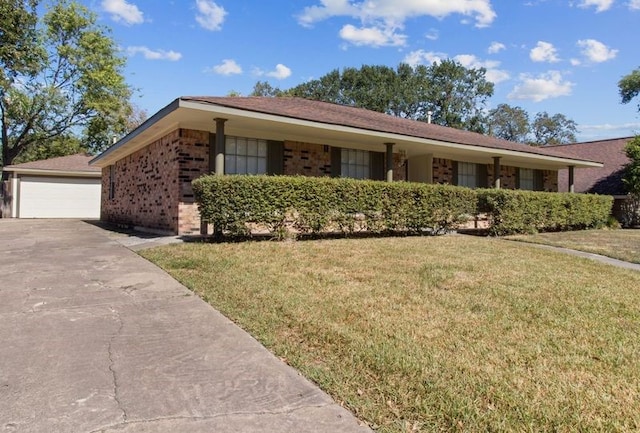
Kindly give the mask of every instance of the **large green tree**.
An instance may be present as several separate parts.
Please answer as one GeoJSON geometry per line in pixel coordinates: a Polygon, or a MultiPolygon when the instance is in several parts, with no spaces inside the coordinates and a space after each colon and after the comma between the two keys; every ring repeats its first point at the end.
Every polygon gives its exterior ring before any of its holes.
{"type": "MultiPolygon", "coordinates": [[[[122,74],[125,63],[107,29],[96,24],[96,16],[83,6],[73,1],[59,0],[50,7],[37,26],[32,19],[24,24],[3,16],[2,20],[15,24],[10,27],[13,43],[7,54],[2,49],[3,77],[1,92],[0,111],[2,118],[2,160],[5,166],[12,163],[21,155],[35,146],[45,146],[68,141],[70,137],[78,137],[87,148],[93,151],[102,150],[111,143],[113,136],[119,136],[126,132],[131,110],[129,99],[131,91],[122,74]],[[20,54],[22,46],[32,48],[36,54],[26,56],[19,61],[12,57],[10,50],[20,54]],[[27,29],[19,30],[20,23],[26,25],[27,29]]],[[[35,2],[31,1],[18,12],[18,16],[34,16],[35,2]]],[[[22,2],[13,0],[9,2],[19,6],[22,2]]]]}
{"type": "MultiPolygon", "coordinates": [[[[456,128],[484,132],[484,119],[482,115],[487,100],[493,93],[493,84],[487,81],[485,77],[486,71],[482,68],[470,69],[453,60],[445,60],[428,66],[421,65],[414,67],[403,63],[394,68],[378,65],[364,65],[359,68],[345,68],[341,71],[336,69],[317,79],[306,82],[283,92],[287,95],[359,107],[407,118],[424,121],[431,118],[433,123],[456,128]]],[[[259,86],[263,91],[266,86],[259,86]]]]}
{"type": "Polygon", "coordinates": [[[555,114],[551,116],[545,112],[537,113],[532,123],[526,110],[506,104],[500,104],[494,109],[490,110],[487,116],[487,126],[489,135],[508,140],[538,146],[564,144],[575,142],[577,130],[576,123],[562,114],[555,114]]]}
{"type": "Polygon", "coordinates": [[[566,144],[571,143],[576,141],[577,126],[575,122],[564,115],[559,113],[551,116],[546,112],[541,112],[536,115],[531,127],[534,140],[531,144],[540,146],[566,144]]]}
{"type": "Polygon", "coordinates": [[[514,107],[507,104],[500,104],[494,109],[490,110],[487,117],[488,129],[488,133],[493,136],[507,140],[523,143],[527,142],[531,129],[528,112],[520,107],[514,107]]]}
{"type": "MultiPolygon", "coordinates": [[[[640,67],[622,78],[618,84],[619,89],[619,93],[621,97],[622,103],[628,103],[640,94],[640,67]]],[[[640,103],[638,108],[640,111],[640,103]]]]}

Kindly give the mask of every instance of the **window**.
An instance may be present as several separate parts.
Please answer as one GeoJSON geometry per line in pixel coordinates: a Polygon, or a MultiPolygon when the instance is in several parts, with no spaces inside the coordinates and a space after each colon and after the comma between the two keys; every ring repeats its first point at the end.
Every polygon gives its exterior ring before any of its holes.
{"type": "Polygon", "coordinates": [[[462,162],[458,162],[458,174],[457,185],[466,187],[473,188],[477,187],[477,181],[478,175],[477,164],[471,163],[462,162]]]}
{"type": "Polygon", "coordinates": [[[519,171],[519,189],[524,190],[534,190],[535,183],[534,178],[534,170],[530,169],[520,168],[519,171]]]}
{"type": "Polygon", "coordinates": [[[341,169],[340,176],[347,177],[358,179],[370,179],[370,153],[366,151],[342,148],[341,151],[341,169]]]}
{"type": "Polygon", "coordinates": [[[267,140],[227,136],[225,140],[225,174],[267,174],[267,140]]]}

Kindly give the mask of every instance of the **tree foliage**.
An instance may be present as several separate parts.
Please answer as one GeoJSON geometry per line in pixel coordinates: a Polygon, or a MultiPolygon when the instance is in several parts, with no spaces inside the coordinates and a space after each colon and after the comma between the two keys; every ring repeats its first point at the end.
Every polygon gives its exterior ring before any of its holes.
{"type": "Polygon", "coordinates": [[[414,67],[402,63],[395,68],[379,65],[364,65],[360,68],[345,68],[341,71],[336,69],[317,79],[306,82],[280,93],[262,83],[254,94],[281,96],[286,95],[358,107],[416,120],[425,121],[431,116],[433,123],[456,128],[482,132],[484,128],[484,120],[482,114],[487,100],[493,93],[493,84],[485,79],[486,69],[470,69],[453,60],[445,60],[428,66],[421,65],[414,67]]]}
{"type": "Polygon", "coordinates": [[[512,141],[538,146],[566,144],[576,141],[577,126],[574,121],[559,113],[552,116],[545,112],[537,113],[533,122],[530,122],[528,112],[520,107],[513,107],[507,104],[499,104],[496,108],[490,111],[487,117],[488,133],[493,136],[512,141]]]}
{"type": "Polygon", "coordinates": [[[520,107],[513,107],[507,104],[500,104],[495,108],[490,111],[487,118],[489,135],[511,141],[523,143],[527,142],[531,129],[528,112],[520,107]]]}
{"type": "Polygon", "coordinates": [[[625,153],[630,162],[624,167],[623,182],[627,191],[640,197],[640,136],[637,136],[626,144],[625,153]]]}
{"type": "MultiPolygon", "coordinates": [[[[628,103],[640,94],[640,67],[622,78],[619,82],[618,85],[622,103],[628,103]]],[[[640,103],[637,108],[640,110],[640,103]]]]}
{"type": "MultiPolygon", "coordinates": [[[[2,83],[0,106],[2,117],[2,158],[6,166],[34,146],[46,146],[57,141],[65,141],[71,136],[79,136],[88,148],[94,151],[101,150],[110,144],[113,136],[120,136],[127,131],[127,121],[132,111],[128,101],[132,91],[125,82],[122,72],[126,60],[118,54],[118,48],[106,29],[96,24],[96,17],[83,6],[73,1],[59,0],[47,11],[38,27],[30,22],[31,29],[22,33],[21,38],[37,33],[35,50],[46,53],[40,62],[24,61],[3,63],[8,79],[2,83]],[[22,67],[26,62],[28,67],[22,67]]],[[[25,40],[14,43],[14,51],[24,45],[29,45],[25,40]]]]}
{"type": "Polygon", "coordinates": [[[550,145],[568,144],[576,141],[577,126],[575,122],[564,115],[559,113],[551,116],[546,112],[541,112],[536,115],[532,125],[532,132],[535,140],[532,144],[541,146],[550,145]]]}

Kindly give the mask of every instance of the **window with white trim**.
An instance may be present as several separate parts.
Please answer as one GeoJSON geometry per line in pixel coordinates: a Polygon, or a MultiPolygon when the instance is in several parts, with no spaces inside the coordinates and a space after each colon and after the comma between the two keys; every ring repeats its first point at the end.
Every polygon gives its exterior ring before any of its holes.
{"type": "Polygon", "coordinates": [[[340,173],[342,177],[348,177],[358,179],[370,179],[370,155],[369,151],[341,148],[341,171],[340,173]]]}
{"type": "Polygon", "coordinates": [[[260,139],[226,136],[225,141],[225,174],[267,174],[267,141],[260,139]]]}
{"type": "Polygon", "coordinates": [[[477,188],[477,164],[473,163],[462,162],[458,162],[457,185],[472,188],[477,188]]]}
{"type": "Polygon", "coordinates": [[[519,189],[524,190],[534,190],[535,184],[534,171],[533,169],[519,168],[519,189]]]}

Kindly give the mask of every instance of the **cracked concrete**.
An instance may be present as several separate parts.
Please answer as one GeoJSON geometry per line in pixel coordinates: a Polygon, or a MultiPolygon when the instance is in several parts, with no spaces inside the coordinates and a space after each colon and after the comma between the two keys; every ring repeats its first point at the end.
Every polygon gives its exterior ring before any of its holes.
{"type": "Polygon", "coordinates": [[[0,220],[0,242],[5,248],[0,263],[0,416],[0,431],[33,432],[251,432],[367,432],[352,414],[263,348],[260,344],[166,274],[105,234],[101,228],[78,221],[50,220],[0,220]]]}

